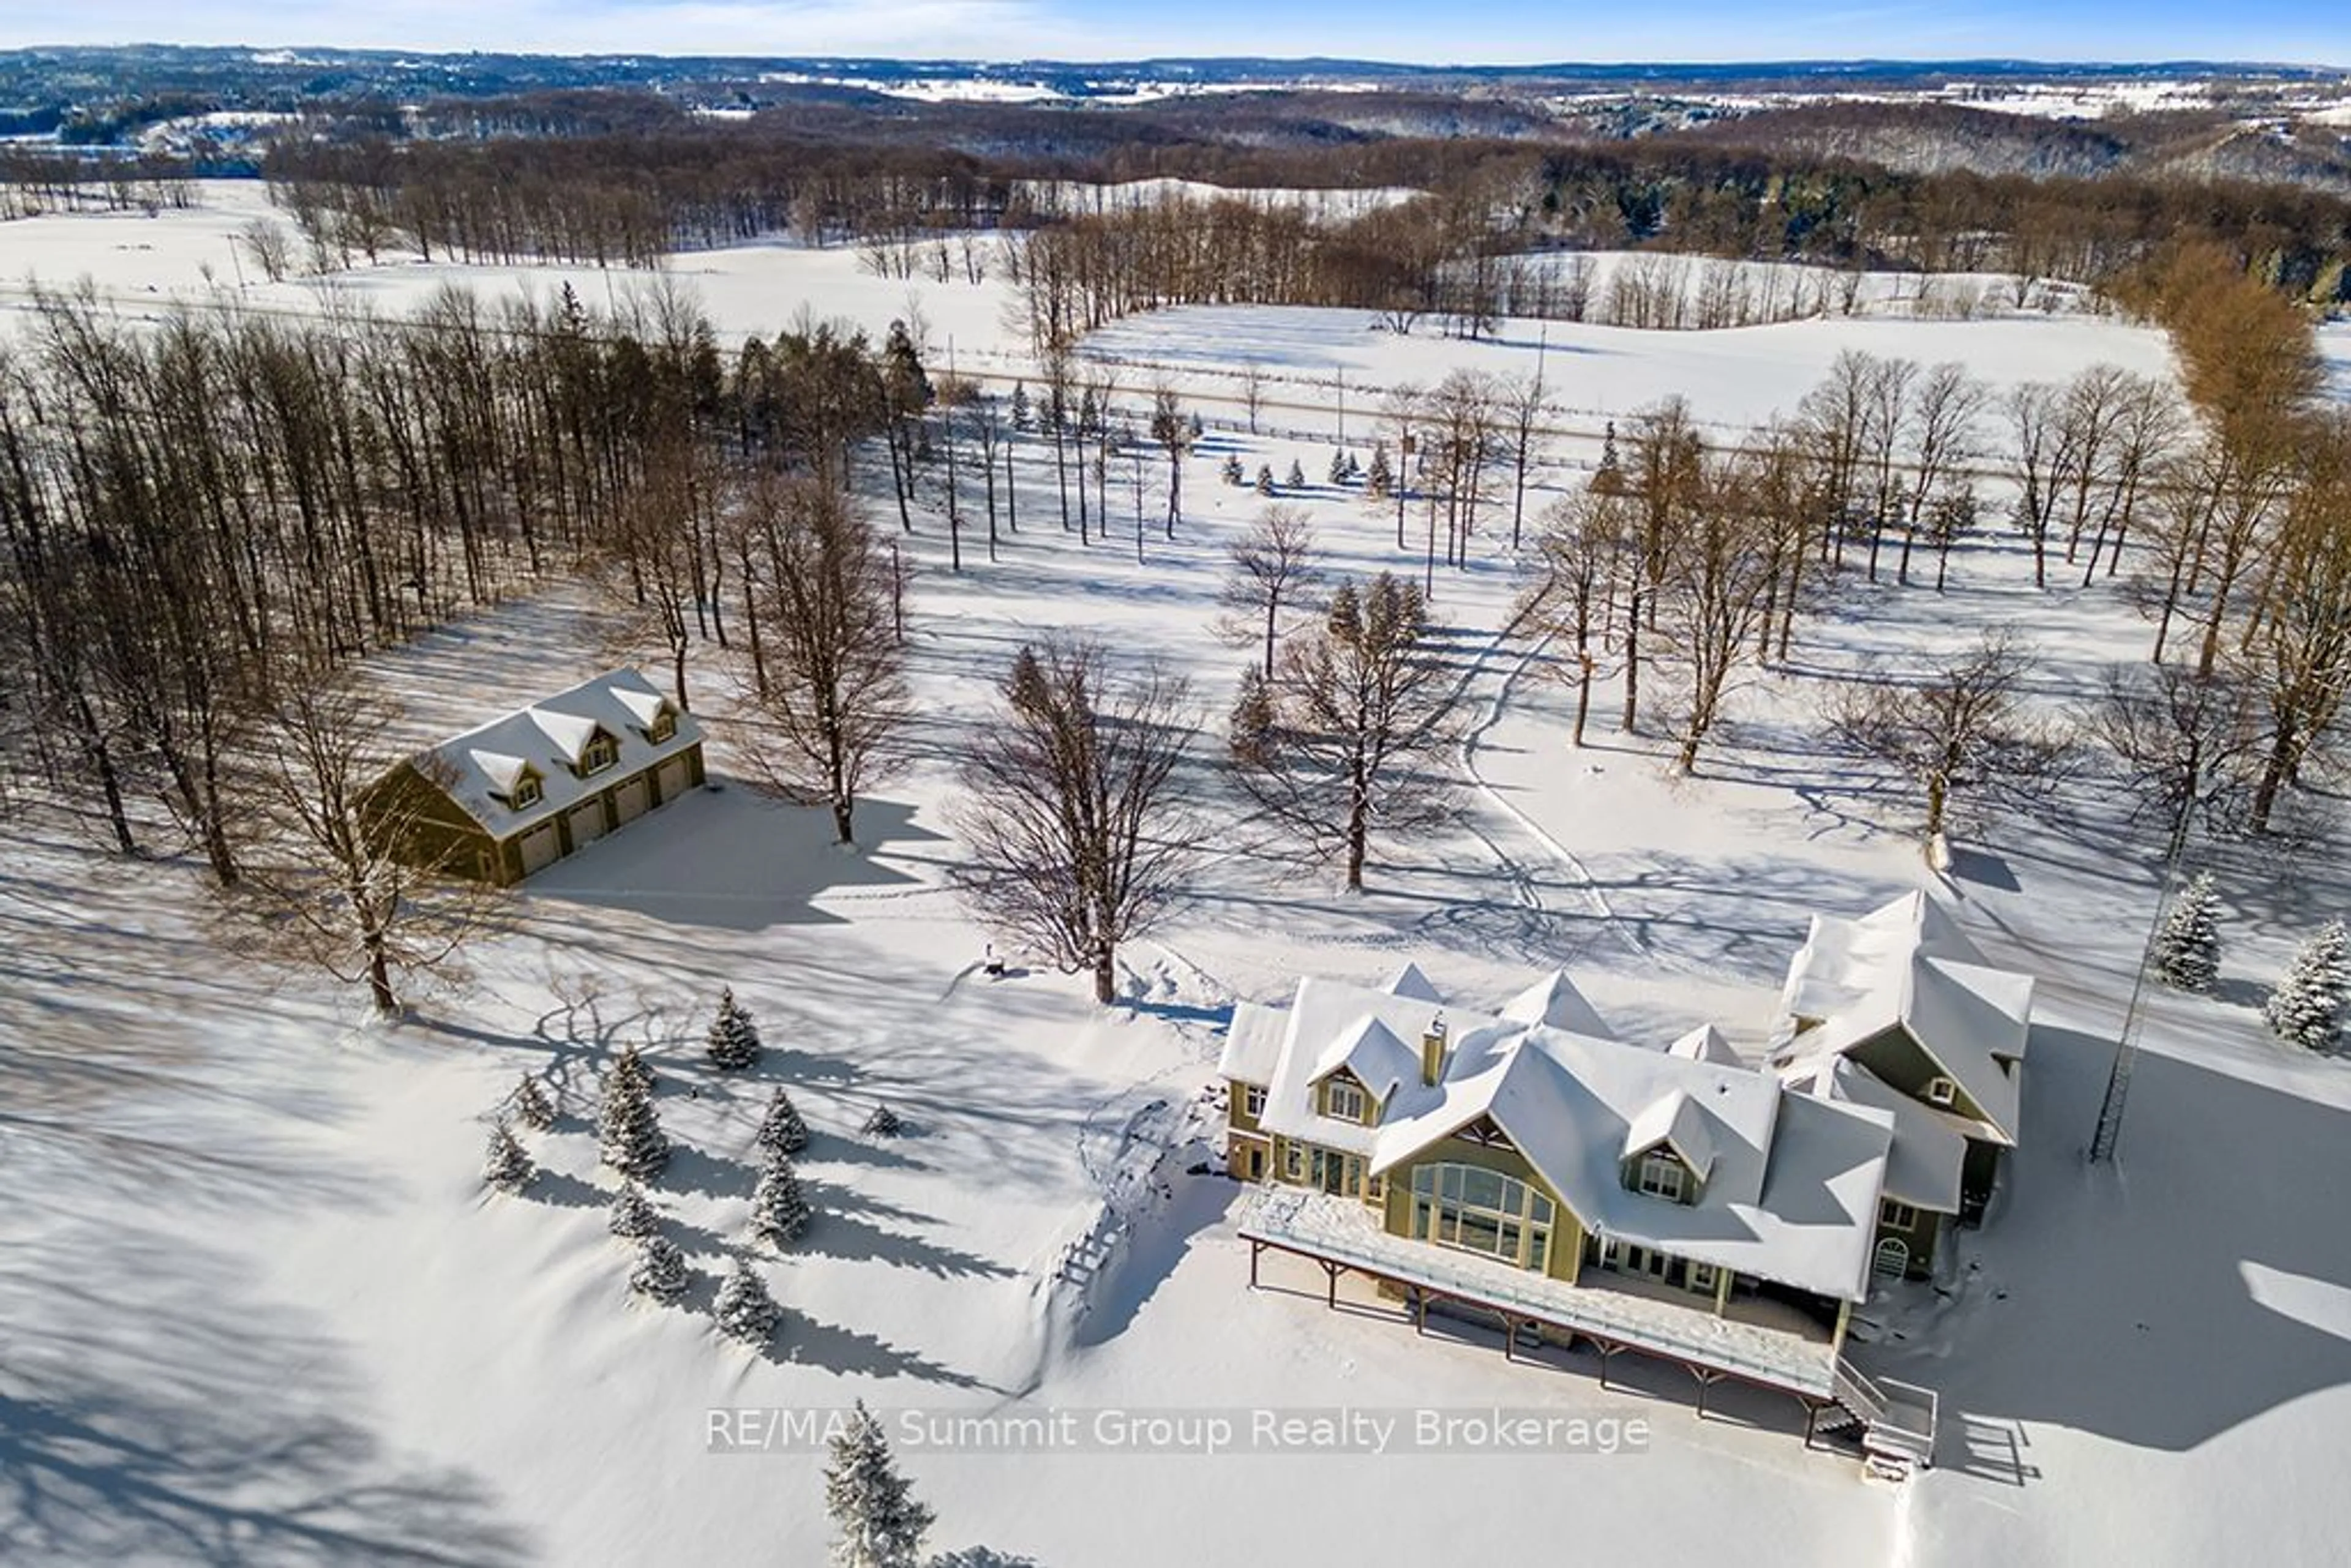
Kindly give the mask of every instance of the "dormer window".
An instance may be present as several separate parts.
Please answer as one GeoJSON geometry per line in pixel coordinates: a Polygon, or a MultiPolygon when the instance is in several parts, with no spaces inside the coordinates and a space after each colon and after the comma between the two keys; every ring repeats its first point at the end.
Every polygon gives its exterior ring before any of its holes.
{"type": "Polygon", "coordinates": [[[512,809],[519,810],[538,804],[543,798],[543,791],[539,779],[535,776],[527,773],[518,777],[509,790],[509,803],[512,809]]]}
{"type": "Polygon", "coordinates": [[[1957,1094],[1957,1086],[1951,1079],[1939,1076],[1930,1080],[1927,1087],[1927,1097],[1929,1103],[1938,1106],[1948,1107],[1954,1104],[1957,1094]]]}
{"type": "Polygon", "coordinates": [[[652,720],[647,732],[649,739],[655,745],[665,743],[673,738],[677,731],[675,714],[664,706],[652,720]]]}
{"type": "Polygon", "coordinates": [[[1676,1203],[1683,1203],[1687,1186],[1687,1172],[1680,1161],[1669,1152],[1658,1150],[1644,1155],[1635,1174],[1638,1191],[1676,1203]]]}
{"type": "Polygon", "coordinates": [[[583,747],[580,759],[580,771],[582,775],[593,775],[612,767],[617,760],[617,747],[608,736],[599,733],[583,747]]]}
{"type": "Polygon", "coordinates": [[[1323,1113],[1335,1119],[1359,1124],[1366,1122],[1370,1101],[1364,1091],[1355,1083],[1343,1079],[1332,1079],[1323,1086],[1323,1113]]]}

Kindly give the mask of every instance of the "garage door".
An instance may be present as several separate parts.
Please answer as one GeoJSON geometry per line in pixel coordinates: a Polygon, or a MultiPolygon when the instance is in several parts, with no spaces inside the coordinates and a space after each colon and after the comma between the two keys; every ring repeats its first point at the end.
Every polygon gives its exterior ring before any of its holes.
{"type": "Polygon", "coordinates": [[[587,802],[569,810],[569,819],[571,845],[575,852],[602,836],[606,831],[603,803],[601,799],[587,802]]]}
{"type": "Polygon", "coordinates": [[[677,799],[687,788],[689,777],[687,759],[681,756],[668,759],[660,765],[656,776],[660,801],[665,804],[677,799]]]}
{"type": "Polygon", "coordinates": [[[650,780],[642,774],[622,783],[613,794],[619,823],[625,824],[643,814],[651,804],[650,780]]]}
{"type": "Polygon", "coordinates": [[[560,857],[561,848],[557,825],[552,820],[526,831],[518,841],[524,875],[528,875],[539,870],[560,857]]]}

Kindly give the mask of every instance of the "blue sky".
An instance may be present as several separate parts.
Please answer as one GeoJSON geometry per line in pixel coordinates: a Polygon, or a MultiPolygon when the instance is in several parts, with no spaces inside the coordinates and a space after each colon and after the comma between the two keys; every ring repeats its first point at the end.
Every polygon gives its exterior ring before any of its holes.
{"type": "Polygon", "coordinates": [[[93,0],[77,5],[0,0],[0,47],[76,42],[302,43],[441,49],[525,49],[532,51],[1101,57],[1155,54],[1340,55],[1419,61],[1643,60],[2004,57],[2117,59],[2198,57],[2351,64],[2351,21],[2339,0],[2056,0],[2044,4],[1831,2],[1821,7],[1703,0],[1597,5],[1586,0],[1199,0],[1144,5],[1134,0],[93,0]]]}

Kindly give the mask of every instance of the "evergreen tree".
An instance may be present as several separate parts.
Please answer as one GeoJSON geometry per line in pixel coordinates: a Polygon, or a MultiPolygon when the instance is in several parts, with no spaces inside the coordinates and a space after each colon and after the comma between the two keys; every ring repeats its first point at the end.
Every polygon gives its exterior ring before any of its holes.
{"type": "Polygon", "coordinates": [[[1352,451],[1346,454],[1343,477],[1350,481],[1361,476],[1363,473],[1363,465],[1352,451]]]}
{"type": "Polygon", "coordinates": [[[1366,482],[1366,493],[1373,497],[1384,497],[1391,494],[1395,482],[1386,446],[1384,441],[1375,444],[1370,462],[1366,482]]]}
{"type": "Polygon", "coordinates": [[[615,1197],[608,1210],[608,1226],[613,1235],[631,1239],[640,1239],[655,1234],[658,1229],[658,1214],[634,1183],[628,1183],[615,1197]]]}
{"type": "Polygon", "coordinates": [[[713,1312],[722,1333],[754,1347],[764,1345],[771,1339],[780,1311],[767,1285],[747,1257],[737,1257],[734,1270],[717,1291],[713,1312]]]}
{"type": "Polygon", "coordinates": [[[2333,1051],[2341,1043],[2343,1013],[2347,994],[2351,996],[2351,951],[2346,951],[2346,924],[2339,920],[2331,923],[2302,946],[2263,1008],[2264,1018],[2279,1039],[2314,1051],[2333,1051]]]}
{"type": "Polygon", "coordinates": [[[752,1229],[758,1238],[779,1249],[788,1247],[804,1232],[812,1214],[789,1155],[770,1151],[765,1162],[752,1198],[752,1229]]]}
{"type": "Polygon", "coordinates": [[[527,1152],[514,1136],[507,1123],[501,1119],[491,1131],[483,1170],[483,1178],[487,1185],[507,1193],[518,1193],[528,1186],[537,1175],[536,1166],[527,1152]]]}
{"type": "Polygon", "coordinates": [[[535,1075],[524,1074],[512,1096],[512,1113],[527,1126],[538,1131],[549,1130],[556,1122],[556,1112],[538,1079],[535,1075]]]}
{"type": "Polygon", "coordinates": [[[2166,984],[2189,992],[2207,992],[2217,979],[2220,959],[2219,902],[2211,873],[2204,872],[2191,881],[2164,921],[2157,938],[2154,961],[2158,975],[2166,984]]]}
{"type": "Polygon", "coordinates": [[[1205,430],[1201,414],[1196,410],[1189,413],[1187,423],[1188,433],[1192,444],[1196,444],[1204,437],[1205,430]]]}
{"type": "Polygon", "coordinates": [[[1328,482],[1334,486],[1344,485],[1348,477],[1348,455],[1343,448],[1334,448],[1328,472],[1328,482]]]}
{"type": "Polygon", "coordinates": [[[913,1499],[910,1483],[898,1473],[881,1424],[860,1401],[844,1430],[831,1441],[831,1461],[825,1471],[826,1509],[838,1532],[831,1559],[832,1568],[918,1568],[923,1542],[935,1518],[932,1511],[913,1499]]]}
{"type": "Polygon", "coordinates": [[[708,1031],[705,1049],[712,1064],[725,1071],[741,1071],[756,1066],[763,1050],[753,1018],[727,988],[723,988],[717,1009],[708,1031]]]}
{"type": "Polygon", "coordinates": [[[1270,497],[1276,494],[1274,477],[1270,464],[1261,464],[1257,473],[1255,486],[1258,493],[1263,496],[1270,497]]]}
{"type": "Polygon", "coordinates": [[[887,1138],[895,1138],[903,1133],[903,1124],[899,1117],[885,1103],[878,1105],[862,1125],[862,1131],[868,1135],[887,1138]]]}
{"type": "Polygon", "coordinates": [[[665,1237],[655,1235],[643,1239],[639,1256],[630,1276],[630,1286],[636,1293],[664,1303],[674,1303],[684,1296],[689,1282],[689,1271],[682,1249],[665,1237]]]}
{"type": "Polygon", "coordinates": [[[1010,401],[1010,417],[1014,430],[1028,432],[1032,426],[1032,410],[1029,397],[1023,382],[1017,382],[1010,401]]]}
{"type": "Polygon", "coordinates": [[[795,1157],[804,1151],[810,1139],[806,1124],[785,1088],[778,1085],[773,1093],[758,1135],[758,1143],[763,1150],[795,1157]]]}
{"type": "Polygon", "coordinates": [[[623,1049],[607,1078],[599,1112],[600,1159],[627,1176],[643,1180],[660,1173],[667,1162],[671,1146],[661,1128],[652,1098],[652,1074],[643,1065],[633,1045],[623,1049]]]}
{"type": "Polygon", "coordinates": [[[1303,488],[1307,481],[1301,463],[1293,458],[1285,481],[1290,489],[1295,491],[1303,488]]]}
{"type": "Polygon", "coordinates": [[[1246,483],[1246,476],[1242,463],[1237,454],[1228,454],[1222,466],[1222,477],[1227,485],[1238,487],[1246,483]]]}

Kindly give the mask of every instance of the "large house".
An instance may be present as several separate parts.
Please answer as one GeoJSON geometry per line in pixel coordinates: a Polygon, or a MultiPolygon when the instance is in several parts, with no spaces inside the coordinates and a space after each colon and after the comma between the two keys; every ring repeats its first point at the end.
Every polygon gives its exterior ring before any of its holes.
{"type": "Polygon", "coordinates": [[[1711,1026],[1664,1043],[1619,1040],[1562,971],[1487,1011],[1449,1004],[1415,966],[1376,988],[1306,977],[1285,1005],[1237,1006],[1219,1068],[1229,1087],[1228,1170],[1261,1186],[1243,1206],[1238,1228],[1251,1245],[1252,1283],[1264,1250],[1302,1255],[1323,1267],[1333,1302],[1340,1276],[1360,1272],[1410,1305],[1419,1324],[1431,1310],[1469,1311],[1502,1321],[1506,1349],[1526,1337],[1591,1345],[1607,1361],[1629,1349],[1687,1366],[1703,1390],[1726,1375],[1795,1395],[1813,1423],[1855,1427],[1878,1458],[1912,1463],[1932,1451],[1933,1396],[1864,1377],[1844,1356],[1850,1321],[1881,1275],[1915,1271],[1944,1216],[1959,1213],[1973,1131],[2013,1136],[2013,1071],[2022,1038],[1964,1031],[1984,1054],[1951,1069],[1953,1021],[1994,997],[2020,1021],[2030,1012],[2030,982],[1959,956],[1947,918],[1920,900],[1855,923],[1818,923],[1789,996],[1823,1010],[1788,1038],[1802,1043],[1783,1065],[1750,1066],[1711,1026]],[[2010,1091],[1967,1087],[1944,1103],[1933,1073],[1907,1072],[1911,1040],[1928,1061],[1970,1082],[1991,1070],[2010,1091]],[[1931,978],[1906,988],[1878,976],[1894,953],[1922,953],[1931,978]]]}
{"type": "Polygon", "coordinates": [[[435,745],[394,767],[373,789],[371,798],[399,815],[406,857],[450,873],[499,884],[513,883],[683,794],[704,781],[703,735],[694,719],[635,670],[614,670],[435,745]]]}
{"type": "Polygon", "coordinates": [[[1995,1186],[2005,1152],[2017,1145],[2022,1068],[2034,989],[2032,977],[1991,967],[1949,915],[1923,893],[1913,893],[1856,919],[1814,915],[1806,942],[1791,961],[1773,1035],[1772,1064],[1787,1083],[1831,1100],[1888,1110],[1896,1116],[1896,1162],[1887,1184],[1887,1220],[1881,1232],[1880,1271],[1922,1278],[1930,1271],[1939,1240],[1954,1222],[1980,1219],[1995,1186]]]}

